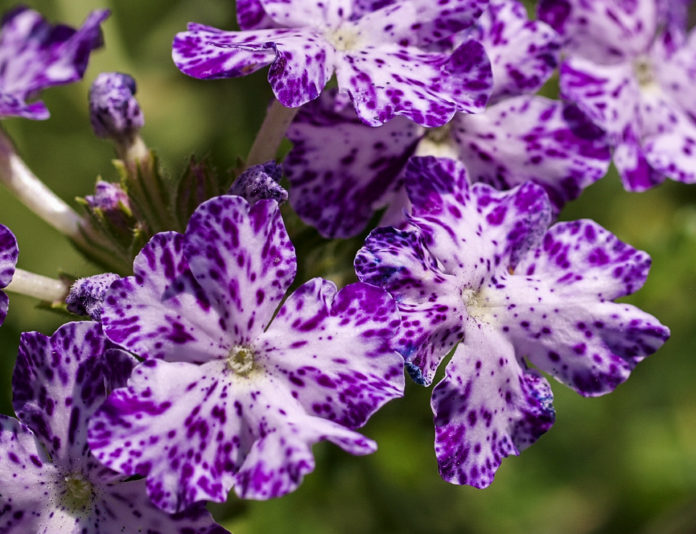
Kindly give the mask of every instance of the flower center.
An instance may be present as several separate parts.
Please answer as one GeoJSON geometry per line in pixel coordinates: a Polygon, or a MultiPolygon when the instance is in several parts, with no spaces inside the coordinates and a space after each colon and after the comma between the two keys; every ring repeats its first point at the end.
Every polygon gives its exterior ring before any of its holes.
{"type": "Polygon", "coordinates": [[[89,509],[94,499],[94,488],[92,484],[81,475],[77,473],[64,477],[63,492],[61,496],[61,502],[66,509],[73,513],[82,512],[89,509]]]}
{"type": "Polygon", "coordinates": [[[634,65],[634,72],[641,88],[645,89],[655,85],[655,78],[653,65],[647,57],[643,56],[635,60],[634,65]]]}
{"type": "Polygon", "coordinates": [[[462,292],[462,297],[468,314],[471,319],[478,323],[490,323],[492,319],[489,300],[484,294],[484,289],[479,289],[465,288],[462,292]]]}
{"type": "Polygon", "coordinates": [[[237,375],[243,376],[247,376],[254,370],[255,364],[255,356],[254,352],[250,347],[244,346],[235,346],[229,351],[227,359],[227,368],[237,375]]]}
{"type": "Polygon", "coordinates": [[[361,34],[355,26],[348,24],[343,24],[334,30],[326,32],[325,36],[327,40],[336,50],[345,52],[358,50],[361,46],[361,34]]]}

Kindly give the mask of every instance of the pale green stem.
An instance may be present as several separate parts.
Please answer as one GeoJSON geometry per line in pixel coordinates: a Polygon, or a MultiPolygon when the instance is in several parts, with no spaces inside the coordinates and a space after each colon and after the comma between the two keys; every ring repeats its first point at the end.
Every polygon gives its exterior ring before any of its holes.
{"type": "Polygon", "coordinates": [[[82,220],[78,214],[66,203],[47,187],[42,181],[38,179],[17,154],[10,140],[2,130],[0,130],[0,181],[22,202],[42,219],[62,233],[76,240],[80,240],[80,228],[82,220]]]}
{"type": "Polygon", "coordinates": [[[16,269],[11,281],[3,290],[24,295],[48,302],[63,302],[68,295],[70,287],[66,282],[29,272],[22,269],[16,269]]]}
{"type": "Polygon", "coordinates": [[[270,160],[274,160],[281,142],[285,136],[289,127],[300,108],[288,108],[284,106],[278,101],[275,98],[268,110],[263,123],[253,143],[246,161],[246,167],[264,163],[270,160]]]}

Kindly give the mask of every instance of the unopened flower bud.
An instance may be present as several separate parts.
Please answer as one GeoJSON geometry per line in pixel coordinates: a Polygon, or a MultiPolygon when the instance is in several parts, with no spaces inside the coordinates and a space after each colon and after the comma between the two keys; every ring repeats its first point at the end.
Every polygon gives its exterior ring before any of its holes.
{"type": "Polygon", "coordinates": [[[95,80],[90,88],[89,97],[90,118],[93,129],[97,137],[110,138],[121,144],[133,138],[144,125],[144,117],[137,101],[134,96],[136,92],[136,82],[132,77],[126,74],[113,72],[109,73],[101,73],[95,80]]]}
{"type": "Polygon", "coordinates": [[[96,321],[100,321],[103,308],[103,302],[107,291],[113,282],[119,278],[118,274],[110,273],[106,273],[80,279],[74,282],[66,299],[67,310],[78,315],[86,315],[96,321]]]}
{"type": "Polygon", "coordinates": [[[271,199],[276,200],[280,205],[288,199],[288,193],[279,183],[282,176],[282,168],[274,162],[271,161],[264,164],[255,165],[249,168],[241,174],[229,189],[228,194],[240,196],[244,198],[251,204],[263,199],[271,199]]]}

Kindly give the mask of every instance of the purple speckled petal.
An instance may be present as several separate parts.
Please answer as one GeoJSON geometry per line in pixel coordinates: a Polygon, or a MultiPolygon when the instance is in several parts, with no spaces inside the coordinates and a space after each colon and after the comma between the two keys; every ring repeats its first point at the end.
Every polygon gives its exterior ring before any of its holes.
{"type": "Polygon", "coordinates": [[[492,73],[490,63],[481,44],[471,39],[458,47],[452,54],[426,53],[417,48],[385,43],[379,46],[363,48],[359,53],[346,53],[337,66],[336,73],[339,86],[350,94],[358,115],[368,125],[377,126],[386,122],[396,115],[404,116],[425,127],[439,127],[448,122],[457,110],[473,114],[484,109],[492,87],[492,73]]]}
{"type": "Polygon", "coordinates": [[[659,42],[652,48],[650,56],[650,65],[653,70],[654,78],[659,87],[673,105],[686,112],[696,118],[696,103],[689,95],[690,89],[696,85],[696,31],[692,31],[684,45],[671,54],[659,42]]]}
{"type": "Polygon", "coordinates": [[[276,23],[267,15],[260,0],[237,0],[236,5],[236,12],[238,25],[243,30],[266,29],[275,27],[276,23]]]}
{"type": "Polygon", "coordinates": [[[230,534],[227,530],[216,524],[203,504],[192,506],[181,513],[170,515],[157,508],[146,498],[146,480],[134,480],[109,486],[108,491],[101,494],[101,498],[95,504],[90,534],[121,534],[129,531],[136,525],[140,532],[147,532],[147,534],[230,534]]]}
{"type": "Polygon", "coordinates": [[[98,10],[91,12],[81,28],[76,30],[64,25],[51,26],[38,12],[20,6],[5,16],[0,34],[0,63],[3,67],[0,73],[0,116],[5,116],[17,114],[26,118],[45,119],[49,114],[43,105],[21,105],[22,101],[31,97],[40,90],[52,86],[78,81],[85,72],[91,51],[102,44],[100,25],[109,15],[108,10],[98,10]]]}
{"type": "Polygon", "coordinates": [[[647,190],[661,183],[665,180],[666,176],[656,171],[648,162],[644,152],[632,127],[630,127],[625,130],[622,141],[614,148],[613,162],[618,171],[625,189],[628,191],[639,192],[647,190]]]}
{"type": "Polygon", "coordinates": [[[19,252],[16,239],[13,233],[5,226],[0,223],[0,288],[6,287],[10,282],[14,274],[19,252]]]}
{"type": "Polygon", "coordinates": [[[608,2],[604,0],[540,0],[538,7],[538,18],[549,24],[565,38],[567,50],[572,54],[577,54],[601,64],[612,64],[630,59],[646,51],[653,39],[657,23],[656,0],[636,0],[616,2],[608,2]]]}
{"type": "Polygon", "coordinates": [[[350,284],[337,293],[336,287],[332,282],[316,278],[299,287],[282,306],[270,327],[258,340],[274,365],[269,371],[280,381],[285,380],[290,391],[308,413],[328,419],[350,428],[361,427],[373,413],[389,400],[402,396],[404,385],[402,358],[393,350],[392,341],[398,330],[400,322],[395,304],[387,292],[367,284],[350,284]]]}
{"type": "Polygon", "coordinates": [[[499,278],[499,283],[517,304],[511,308],[499,297],[492,297],[488,304],[498,310],[495,315],[514,343],[519,353],[527,355],[532,363],[582,394],[589,396],[600,395],[611,391],[627,378],[632,368],[646,356],[656,351],[669,336],[669,330],[648,314],[630,305],[614,303],[610,301],[632,293],[641,287],[648,273],[650,262],[648,255],[629,246],[592,221],[585,220],[556,224],[546,234],[542,245],[526,257],[518,266],[513,276],[499,278]]]}
{"type": "MultiPolygon", "coordinates": [[[[0,532],[11,534],[42,532],[41,527],[50,522],[49,514],[54,511],[49,499],[55,498],[55,490],[51,484],[59,475],[42,446],[28,427],[13,418],[0,414],[0,510],[0,532]]],[[[63,513],[53,520],[57,529],[48,532],[67,532],[59,529],[65,517],[63,513]]]]}
{"type": "Polygon", "coordinates": [[[18,356],[13,377],[13,406],[18,417],[32,430],[48,451],[54,464],[63,467],[80,467],[85,461],[86,423],[91,414],[97,409],[112,389],[123,385],[131,372],[134,360],[124,351],[111,348],[98,323],[82,322],[63,325],[50,338],[36,332],[22,334],[18,356]]]}
{"type": "Polygon", "coordinates": [[[352,14],[352,0],[332,0],[327,2],[318,0],[259,0],[264,10],[273,21],[284,27],[302,27],[313,26],[331,29],[337,27],[341,22],[349,19],[352,14]]]}
{"type": "Polygon", "coordinates": [[[656,136],[650,139],[645,143],[644,150],[645,157],[651,168],[661,175],[685,183],[696,183],[696,123],[687,128],[683,127],[676,131],[656,136]]]}
{"type": "Polygon", "coordinates": [[[246,376],[232,373],[223,359],[200,365],[149,360],[136,368],[126,388],[114,392],[90,423],[89,442],[94,454],[108,466],[126,474],[146,476],[149,496],[155,505],[169,512],[183,510],[196,501],[206,499],[224,503],[230,488],[234,487],[240,497],[260,499],[279,496],[291,491],[314,466],[310,445],[321,440],[330,440],[354,454],[367,454],[376,448],[371,441],[330,421],[308,416],[286,387],[262,369],[253,369],[246,376]]]}
{"type": "Polygon", "coordinates": [[[514,268],[521,257],[539,243],[550,221],[551,207],[547,196],[542,188],[532,183],[528,182],[508,192],[500,192],[483,183],[468,185],[464,167],[453,160],[426,157],[411,159],[406,170],[406,185],[412,205],[412,222],[422,230],[427,248],[442,264],[446,273],[453,274],[466,285],[475,287],[488,278],[490,272],[501,265],[505,268],[514,268]]]}
{"type": "Polygon", "coordinates": [[[287,234],[277,203],[272,200],[260,200],[250,207],[247,201],[241,197],[227,195],[212,199],[199,206],[190,219],[185,235],[185,250],[193,275],[208,297],[215,300],[220,310],[221,326],[236,344],[244,344],[255,338],[269,323],[277,306],[295,277],[297,266],[294,248],[287,234]]]}
{"type": "Polygon", "coordinates": [[[558,57],[561,44],[560,36],[549,26],[541,21],[529,20],[524,5],[516,0],[493,0],[489,7],[478,21],[475,29],[467,34],[481,42],[486,50],[492,63],[494,87],[490,100],[497,100],[504,97],[535,93],[551,77],[558,63],[558,57]]]}
{"type": "Polygon", "coordinates": [[[606,174],[611,160],[611,154],[603,133],[592,126],[577,108],[566,106],[560,102],[537,96],[508,99],[488,108],[485,113],[474,115],[458,114],[453,121],[451,134],[456,144],[460,159],[465,165],[472,181],[488,183],[498,189],[508,189],[529,180],[544,187],[556,210],[560,211],[565,203],[578,197],[583,190],[606,174]]]}
{"type": "Polygon", "coordinates": [[[304,221],[316,227],[321,235],[328,237],[351,237],[363,229],[375,210],[383,206],[407,160],[413,153],[422,133],[422,128],[405,118],[397,117],[380,128],[370,128],[362,123],[351,106],[336,110],[335,92],[326,92],[322,97],[302,109],[288,131],[288,136],[294,146],[284,161],[283,165],[291,185],[290,200],[294,209],[304,221]],[[326,150],[326,138],[330,135],[333,140],[332,150],[326,150]]]}
{"type": "Polygon", "coordinates": [[[103,303],[102,322],[106,335],[113,341],[144,358],[162,358],[171,360],[204,362],[216,357],[224,357],[231,346],[227,336],[223,314],[219,311],[194,278],[184,257],[184,236],[171,232],[156,234],[134,260],[134,276],[117,280],[112,285],[103,303]]]}
{"type": "Polygon", "coordinates": [[[465,341],[459,345],[447,367],[445,377],[433,390],[431,402],[435,425],[435,449],[440,473],[443,479],[451,483],[484,488],[492,482],[496,471],[504,457],[518,454],[533,443],[552,426],[555,416],[552,404],[553,396],[546,380],[517,359],[514,349],[509,340],[496,328],[486,324],[478,325],[468,324],[465,341]]]}
{"type": "Polygon", "coordinates": [[[399,230],[392,228],[380,228],[373,231],[368,237],[363,248],[358,251],[355,261],[356,274],[361,281],[384,288],[396,299],[402,322],[401,327],[394,341],[396,349],[404,357],[407,369],[416,383],[430,385],[436,370],[443,358],[464,336],[463,326],[466,313],[455,276],[443,272],[440,265],[424,245],[418,232],[411,230],[399,230]]]}
{"type": "Polygon", "coordinates": [[[12,95],[0,93],[0,117],[20,117],[35,120],[45,120],[49,118],[50,114],[48,110],[42,102],[37,102],[27,103],[21,98],[12,95]]]}
{"type": "Polygon", "coordinates": [[[560,74],[561,97],[577,104],[582,111],[596,124],[608,133],[614,140],[620,137],[626,128],[637,121],[640,110],[640,88],[634,74],[632,65],[628,63],[604,66],[582,58],[576,57],[568,60],[561,65],[560,74]]]}

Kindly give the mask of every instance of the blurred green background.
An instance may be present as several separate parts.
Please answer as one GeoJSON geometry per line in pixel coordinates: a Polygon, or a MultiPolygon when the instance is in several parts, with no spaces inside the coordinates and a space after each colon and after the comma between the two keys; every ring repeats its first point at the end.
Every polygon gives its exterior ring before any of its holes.
{"type": "MultiPolygon", "coordinates": [[[[696,186],[669,183],[640,195],[625,193],[613,172],[564,211],[563,218],[593,218],[636,247],[650,252],[654,265],[646,287],[628,300],[658,317],[672,329],[672,338],[661,351],[639,365],[628,382],[606,397],[586,400],[555,383],[557,421],[553,429],[519,457],[505,460],[492,486],[484,491],[449,485],[439,479],[432,447],[433,433],[428,391],[410,384],[405,398],[391,403],[371,420],[363,432],[379,442],[380,450],[370,457],[351,457],[329,444],[315,446],[317,468],[293,495],[267,502],[241,502],[232,495],[227,504],[210,507],[222,523],[236,534],[267,533],[347,534],[351,533],[608,533],[671,534],[696,532],[696,263],[696,186]]],[[[179,174],[191,154],[208,155],[222,172],[246,154],[271,94],[262,72],[244,79],[206,82],[186,78],[177,71],[170,59],[170,41],[190,20],[226,28],[234,28],[234,2],[230,0],[151,0],[147,1],[29,0],[24,3],[41,11],[52,20],[79,25],[91,8],[108,7],[114,12],[104,26],[106,47],[94,54],[84,82],[45,91],[42,96],[53,116],[45,122],[10,119],[2,122],[31,168],[63,198],[74,204],[73,197],[89,193],[98,174],[114,180],[111,145],[91,134],[86,106],[88,86],[99,72],[116,70],[132,74],[138,82],[138,97],[147,119],[142,136],[157,150],[170,173],[179,174]]],[[[25,209],[0,186],[0,222],[11,227],[19,239],[21,268],[53,276],[62,271],[81,277],[98,271],[72,250],[65,239],[25,209]]],[[[13,295],[8,320],[0,330],[0,411],[11,413],[10,378],[21,330],[38,330],[49,335],[66,318],[37,308],[32,300],[13,295]]],[[[3,11],[15,4],[0,1],[3,11]]]]}

